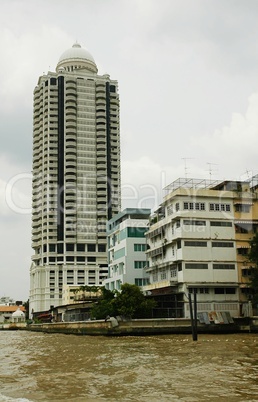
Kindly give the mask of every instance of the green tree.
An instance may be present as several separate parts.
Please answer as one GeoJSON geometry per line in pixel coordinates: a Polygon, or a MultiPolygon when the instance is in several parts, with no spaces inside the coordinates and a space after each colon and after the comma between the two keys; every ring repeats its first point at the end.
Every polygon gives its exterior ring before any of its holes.
{"type": "Polygon", "coordinates": [[[106,318],[108,316],[124,316],[130,318],[148,318],[152,317],[152,310],[156,305],[155,301],[151,299],[147,299],[143,294],[141,290],[138,286],[126,283],[121,286],[121,292],[112,291],[102,288],[102,296],[97,303],[95,303],[91,310],[91,318],[102,319],[106,318]]]}
{"type": "Polygon", "coordinates": [[[114,308],[113,301],[115,297],[115,292],[112,292],[104,287],[102,288],[101,289],[102,295],[98,301],[94,305],[91,310],[91,318],[99,319],[103,319],[107,317],[108,316],[112,316],[116,315],[115,306],[114,308]]]}
{"type": "Polygon", "coordinates": [[[117,297],[114,299],[113,303],[118,314],[130,318],[147,318],[152,316],[152,310],[155,306],[155,301],[151,299],[146,299],[141,290],[138,286],[126,283],[121,286],[121,293],[118,293],[117,297]]]}

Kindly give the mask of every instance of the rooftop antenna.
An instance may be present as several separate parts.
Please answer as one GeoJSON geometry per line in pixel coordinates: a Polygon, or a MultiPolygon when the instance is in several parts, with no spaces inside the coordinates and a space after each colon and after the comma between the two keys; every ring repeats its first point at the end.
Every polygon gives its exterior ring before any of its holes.
{"type": "Polygon", "coordinates": [[[187,171],[189,168],[187,165],[187,160],[195,159],[193,158],[182,158],[184,161],[184,167],[185,175],[185,179],[187,179],[187,171]]]}
{"type": "Polygon", "coordinates": [[[213,172],[218,171],[218,169],[214,169],[211,167],[216,165],[217,166],[218,164],[207,162],[208,166],[209,164],[209,168],[208,172],[209,170],[210,183],[212,179],[212,176],[213,172]]]}

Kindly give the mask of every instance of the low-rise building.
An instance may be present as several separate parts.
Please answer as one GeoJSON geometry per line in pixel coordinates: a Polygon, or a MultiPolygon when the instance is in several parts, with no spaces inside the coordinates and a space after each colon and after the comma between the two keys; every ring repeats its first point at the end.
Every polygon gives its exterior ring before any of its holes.
{"type": "Polygon", "coordinates": [[[108,237],[108,278],[104,282],[104,286],[110,290],[120,290],[123,283],[128,283],[137,285],[141,287],[149,283],[149,275],[146,271],[146,247],[147,249],[145,234],[148,228],[149,218],[151,211],[150,209],[127,208],[113,217],[108,223],[107,235],[108,237]]]}
{"type": "MultiPolygon", "coordinates": [[[[0,323],[9,322],[13,322],[12,319],[13,315],[16,311],[21,312],[24,314],[25,314],[25,308],[24,306],[12,305],[0,305],[0,323]]],[[[20,313],[17,313],[16,317],[17,319],[19,314],[20,316],[20,313]]],[[[14,316],[15,318],[15,315],[14,316]]]]}
{"type": "Polygon", "coordinates": [[[178,317],[190,317],[190,312],[188,298],[190,293],[197,292],[198,312],[229,312],[231,316],[238,316],[242,314],[248,301],[241,287],[243,282],[243,265],[245,261],[240,250],[245,249],[245,258],[249,245],[248,241],[252,238],[257,225],[257,221],[249,209],[255,205],[254,212],[257,207],[257,194],[250,187],[250,183],[226,182],[192,179],[178,179],[165,188],[166,194],[162,203],[151,219],[149,229],[146,234],[147,238],[148,249],[146,253],[149,265],[146,270],[150,277],[150,284],[144,286],[144,290],[157,300],[158,304],[155,314],[159,316],[178,317]],[[245,238],[241,237],[240,232],[244,232],[245,238]]]}

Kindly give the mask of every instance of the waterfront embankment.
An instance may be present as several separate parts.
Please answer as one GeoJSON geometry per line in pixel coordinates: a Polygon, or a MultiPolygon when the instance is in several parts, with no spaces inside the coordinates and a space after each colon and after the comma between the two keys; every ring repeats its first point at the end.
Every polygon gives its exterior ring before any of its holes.
{"type": "MultiPolygon", "coordinates": [[[[121,320],[112,317],[108,320],[96,320],[80,322],[62,322],[35,324],[28,325],[26,329],[30,331],[50,333],[57,333],[83,335],[121,336],[132,335],[144,335],[167,334],[188,334],[192,333],[191,320],[184,318],[175,319],[171,318],[163,319],[143,319],[121,320]]],[[[197,329],[197,333],[210,333],[225,334],[247,332],[258,332],[258,317],[251,318],[234,319],[234,322],[230,324],[206,324],[198,322],[197,329]]]]}

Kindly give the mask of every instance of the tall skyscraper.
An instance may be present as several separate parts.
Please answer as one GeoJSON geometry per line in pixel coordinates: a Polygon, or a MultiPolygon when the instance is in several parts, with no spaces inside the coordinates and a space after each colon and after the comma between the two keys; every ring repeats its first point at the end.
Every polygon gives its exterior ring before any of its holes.
{"type": "Polygon", "coordinates": [[[30,272],[30,310],[34,312],[44,311],[62,303],[63,285],[101,285],[108,272],[107,261],[106,222],[120,211],[121,196],[120,185],[120,145],[118,84],[107,75],[100,76],[92,55],[77,43],[61,55],[55,72],[50,72],[40,77],[34,91],[33,140],[32,229],[32,247],[34,251],[30,272]]]}

